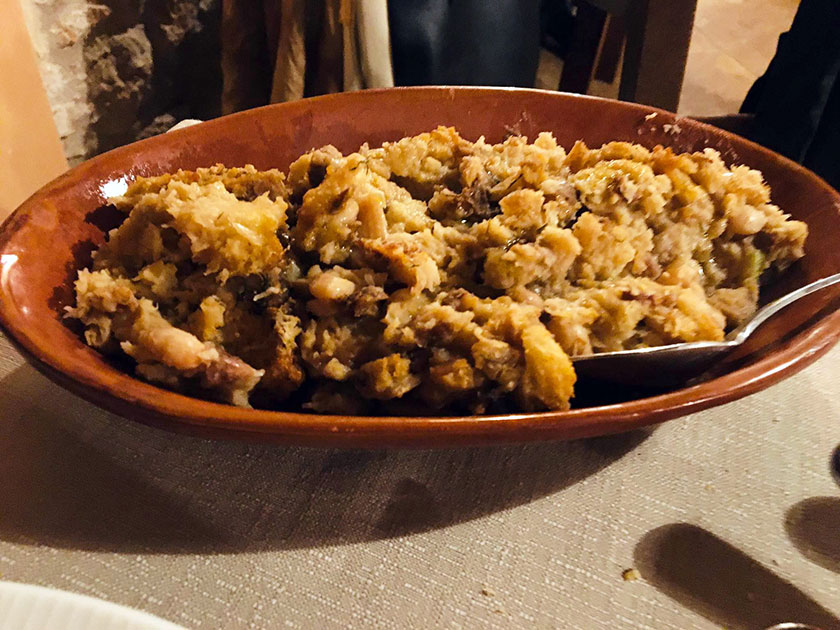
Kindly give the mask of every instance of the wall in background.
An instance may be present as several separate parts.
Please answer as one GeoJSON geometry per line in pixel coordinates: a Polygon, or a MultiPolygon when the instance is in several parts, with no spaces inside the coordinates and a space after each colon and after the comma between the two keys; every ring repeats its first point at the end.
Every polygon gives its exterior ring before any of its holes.
{"type": "Polygon", "coordinates": [[[38,59],[42,77],[68,159],[73,163],[114,147],[161,132],[181,118],[209,118],[219,114],[221,87],[218,28],[222,0],[144,0],[137,2],[106,0],[96,3],[85,0],[20,0],[38,59]]]}
{"type": "Polygon", "coordinates": [[[67,164],[49,103],[41,81],[37,59],[21,9],[16,1],[0,3],[0,22],[2,29],[0,40],[0,222],[38,188],[67,169],[67,164]]]}
{"type": "Polygon", "coordinates": [[[85,136],[93,112],[87,100],[87,87],[84,57],[84,38],[89,28],[86,0],[21,0],[20,4],[22,8],[33,46],[37,54],[42,81],[47,92],[54,117],[67,156],[76,162],[87,154],[85,136]]]}

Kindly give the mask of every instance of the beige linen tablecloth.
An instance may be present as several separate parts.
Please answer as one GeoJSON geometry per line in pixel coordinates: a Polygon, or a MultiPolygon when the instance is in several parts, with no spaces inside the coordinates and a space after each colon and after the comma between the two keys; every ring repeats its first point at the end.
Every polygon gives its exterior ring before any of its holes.
{"type": "Polygon", "coordinates": [[[163,432],[109,415],[67,393],[36,373],[0,338],[0,579],[49,585],[140,608],[190,628],[712,628],[754,628],[785,619],[818,623],[826,630],[840,626],[840,495],[827,470],[830,451],[840,440],[840,352],[837,348],[810,368],[767,391],[728,405],[671,422],[649,432],[569,443],[432,451],[334,451],[206,441],[163,432]]]}

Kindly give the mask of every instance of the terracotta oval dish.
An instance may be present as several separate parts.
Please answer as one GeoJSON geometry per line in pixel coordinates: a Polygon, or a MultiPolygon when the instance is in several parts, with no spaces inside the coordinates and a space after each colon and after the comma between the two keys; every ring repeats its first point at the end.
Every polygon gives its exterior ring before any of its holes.
{"type": "Polygon", "coordinates": [[[724,403],[763,389],[805,367],[828,350],[840,336],[839,290],[827,290],[802,300],[763,326],[743,348],[698,383],[667,392],[628,390],[580,381],[575,406],[571,411],[471,417],[350,417],[245,409],[187,397],[138,380],[83,343],[76,329],[60,316],[73,301],[72,283],[77,270],[89,264],[91,251],[103,243],[104,231],[114,226],[101,208],[115,181],[218,164],[286,169],[292,160],[309,149],[331,143],[344,152],[424,132],[441,125],[454,125],[465,138],[498,142],[511,132],[534,137],[539,131],[550,131],[568,149],[578,138],[595,147],[612,140],[673,147],[676,151],[696,151],[708,146],[719,150],[727,163],[742,163],[761,170],[772,189],[774,203],[810,226],[805,256],[762,294],[763,300],[840,270],[840,195],[811,172],[761,147],[710,126],[647,107],[589,97],[530,90],[470,88],[407,88],[326,96],[239,113],[119,148],[78,166],[31,196],[3,225],[0,234],[0,324],[24,355],[49,378],[97,405],[131,419],[167,428],[212,437],[233,437],[322,446],[434,446],[578,438],[625,431],[724,403]]]}

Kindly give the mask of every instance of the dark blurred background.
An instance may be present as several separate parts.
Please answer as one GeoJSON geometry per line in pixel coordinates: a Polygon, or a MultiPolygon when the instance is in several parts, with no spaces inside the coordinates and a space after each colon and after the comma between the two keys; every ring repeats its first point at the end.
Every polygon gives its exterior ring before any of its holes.
{"type": "MultiPolygon", "coordinates": [[[[626,35],[639,27],[620,5],[651,4],[617,0],[352,0],[146,0],[141,2],[68,0],[59,4],[20,0],[65,150],[71,163],[121,144],[163,131],[183,118],[205,119],[229,111],[316,93],[387,84],[389,66],[393,84],[453,83],[534,86],[546,89],[565,89],[615,97],[619,95],[626,35]],[[383,36],[393,52],[383,65],[381,43],[383,36]],[[355,69],[345,62],[349,56],[369,68],[355,69]]],[[[648,100],[689,115],[734,114],[754,80],[764,72],[780,33],[789,27],[799,2],[795,0],[698,0],[695,16],[693,0],[660,3],[688,8],[663,17],[672,21],[664,32],[654,32],[646,45],[665,49],[672,66],[668,78],[657,68],[656,82],[674,81],[658,96],[644,85],[633,100],[648,100]]]]}
{"type": "Polygon", "coordinates": [[[406,85],[485,85],[530,87],[593,94],[652,105],[694,117],[715,116],[714,122],[758,141],[814,169],[837,187],[840,175],[835,148],[840,140],[840,2],[833,0],[143,0],[138,2],[70,0],[54,3],[37,0],[12,0],[20,3],[64,153],[70,164],[123,144],[163,132],[180,120],[209,118],[262,105],[333,92],[406,85]]]}

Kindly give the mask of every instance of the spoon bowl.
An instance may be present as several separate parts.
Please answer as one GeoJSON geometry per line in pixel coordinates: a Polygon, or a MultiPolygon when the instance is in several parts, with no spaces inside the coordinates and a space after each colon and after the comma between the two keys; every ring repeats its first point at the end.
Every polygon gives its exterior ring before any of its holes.
{"type": "Polygon", "coordinates": [[[598,380],[617,382],[628,385],[669,385],[689,380],[700,375],[722,358],[743,344],[758,327],[775,314],[798,300],[815,292],[840,283],[840,272],[812,282],[769,303],[755,312],[752,317],[728,334],[726,339],[720,342],[708,341],[683,343],[593,354],[572,358],[576,370],[579,375],[598,380]]]}

